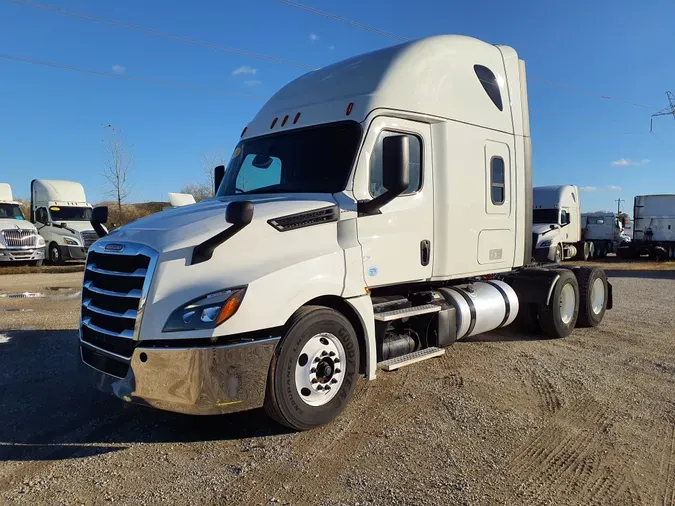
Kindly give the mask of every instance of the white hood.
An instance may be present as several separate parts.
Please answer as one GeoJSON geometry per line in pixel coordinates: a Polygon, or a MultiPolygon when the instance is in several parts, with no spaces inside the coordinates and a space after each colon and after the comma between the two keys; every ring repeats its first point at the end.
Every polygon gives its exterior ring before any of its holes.
{"type": "Polygon", "coordinates": [[[317,209],[336,204],[332,195],[321,194],[288,195],[233,197],[222,197],[192,205],[170,209],[140,219],[113,231],[105,237],[105,241],[126,241],[144,244],[162,253],[194,246],[230,226],[225,220],[225,212],[229,202],[240,200],[248,200],[254,203],[254,211],[252,225],[263,222],[271,233],[276,231],[270,226],[266,224],[268,220],[288,215],[317,209]]]}
{"type": "MultiPolygon", "coordinates": [[[[86,221],[57,221],[53,222],[60,225],[63,224],[67,227],[78,232],[93,231],[93,228],[90,222],[86,221]]],[[[67,234],[71,235],[66,229],[62,229],[67,234]]]]}
{"type": "Polygon", "coordinates": [[[0,220],[0,230],[12,229],[31,230],[36,230],[36,228],[33,224],[28,221],[24,220],[10,219],[4,218],[0,220]]]}
{"type": "Polygon", "coordinates": [[[556,227],[553,229],[551,229],[551,224],[533,224],[532,229],[533,233],[539,234],[543,234],[547,232],[550,233],[547,235],[555,235],[554,231],[559,230],[561,226],[557,225],[553,225],[556,227]]]}

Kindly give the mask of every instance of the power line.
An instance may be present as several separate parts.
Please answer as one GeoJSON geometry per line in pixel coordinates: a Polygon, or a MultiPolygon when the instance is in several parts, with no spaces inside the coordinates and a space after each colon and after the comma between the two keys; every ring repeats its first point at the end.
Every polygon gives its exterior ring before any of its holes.
{"type": "MultiPolygon", "coordinates": [[[[395,39],[401,41],[409,41],[414,39],[405,37],[348,19],[289,0],[275,0],[278,2],[322,16],[335,20],[342,23],[395,39]]],[[[570,91],[600,98],[606,100],[610,100],[641,108],[652,108],[651,106],[635,103],[628,101],[601,94],[591,91],[573,87],[534,76],[528,75],[528,79],[552,86],[566,89],[570,91]]]]}
{"type": "Polygon", "coordinates": [[[153,36],[161,37],[184,43],[206,47],[224,52],[229,52],[274,63],[315,71],[316,67],[272,56],[201,40],[143,27],[121,21],[73,11],[54,5],[28,0],[7,0],[10,2],[64,15],[89,21],[104,24],[142,33],[153,36]]]}
{"type": "Polygon", "coordinates": [[[337,21],[346,24],[378,34],[392,38],[404,42],[409,41],[414,39],[405,37],[389,32],[367,25],[323,11],[314,8],[309,6],[288,0],[276,0],[276,1],[290,6],[299,9],[321,16],[329,18],[337,21]]]}
{"type": "Polygon", "coordinates": [[[158,85],[188,89],[196,91],[225,95],[256,100],[266,100],[267,97],[258,96],[223,90],[202,87],[194,85],[177,82],[160,80],[111,72],[85,68],[52,62],[31,59],[0,53],[0,59],[8,60],[45,66],[55,68],[122,79],[143,82],[158,85]]]}
{"type": "Polygon", "coordinates": [[[669,145],[659,136],[654,132],[652,130],[650,133],[662,144],[669,150],[675,152],[675,149],[673,148],[669,145]]]}

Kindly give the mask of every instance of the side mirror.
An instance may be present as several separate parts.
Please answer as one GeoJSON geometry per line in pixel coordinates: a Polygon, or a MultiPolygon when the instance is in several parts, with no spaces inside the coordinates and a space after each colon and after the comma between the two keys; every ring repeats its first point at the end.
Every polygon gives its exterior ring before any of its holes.
{"type": "Polygon", "coordinates": [[[225,168],[224,165],[220,165],[215,167],[214,172],[214,195],[216,194],[219,188],[224,177],[225,172],[225,168]]]}
{"type": "Polygon", "coordinates": [[[382,207],[404,192],[408,188],[409,182],[409,137],[405,135],[386,136],[382,142],[383,185],[386,190],[384,193],[369,201],[363,202],[359,202],[358,209],[360,214],[367,215],[376,213],[382,207]]]}
{"type": "Polygon", "coordinates": [[[99,238],[103,237],[108,234],[102,225],[108,221],[108,206],[98,206],[93,209],[91,217],[90,222],[92,226],[96,232],[99,238]]]}
{"type": "Polygon", "coordinates": [[[226,212],[226,221],[233,225],[241,227],[248,225],[252,221],[254,206],[252,202],[248,201],[234,201],[229,203],[226,212]]]}

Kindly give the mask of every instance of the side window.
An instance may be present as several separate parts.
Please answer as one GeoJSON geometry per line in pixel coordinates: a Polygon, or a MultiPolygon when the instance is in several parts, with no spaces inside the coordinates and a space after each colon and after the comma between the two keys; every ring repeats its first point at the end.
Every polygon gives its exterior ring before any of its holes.
{"type": "Polygon", "coordinates": [[[493,157],[490,162],[491,186],[491,198],[493,205],[502,205],[505,200],[505,169],[504,160],[500,157],[493,157]]]}
{"type": "Polygon", "coordinates": [[[499,84],[495,75],[490,69],[482,65],[474,65],[474,70],[482,86],[487,94],[499,111],[503,111],[503,104],[499,84]]]}
{"type": "Polygon", "coordinates": [[[271,157],[261,160],[253,154],[248,154],[244,160],[237,176],[236,185],[237,190],[245,192],[282,184],[282,167],[281,160],[276,157],[271,157]]]}
{"type": "Polygon", "coordinates": [[[561,210],[561,224],[566,225],[564,224],[569,224],[569,216],[567,211],[565,210],[561,210]]]}
{"type": "MultiPolygon", "coordinates": [[[[382,142],[385,137],[393,135],[400,135],[400,133],[388,131],[382,131],[379,136],[370,159],[369,176],[369,188],[370,194],[375,198],[386,191],[382,184],[383,178],[382,153],[382,142]]],[[[409,185],[406,191],[402,195],[411,194],[417,192],[421,188],[422,180],[421,142],[420,138],[414,135],[408,135],[409,141],[409,185]]]]}

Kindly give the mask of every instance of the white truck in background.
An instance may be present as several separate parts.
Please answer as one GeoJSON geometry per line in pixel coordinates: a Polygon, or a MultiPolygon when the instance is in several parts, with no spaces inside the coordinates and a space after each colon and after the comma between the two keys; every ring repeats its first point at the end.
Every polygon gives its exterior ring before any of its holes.
{"type": "Polygon", "coordinates": [[[67,260],[84,260],[89,248],[99,237],[90,224],[92,206],[87,202],[83,186],[79,182],[55,180],[32,180],[31,185],[31,222],[35,224],[40,235],[44,239],[47,249],[47,257],[50,263],[57,265],[67,260]]]}
{"type": "Polygon", "coordinates": [[[101,237],[89,251],[83,283],[80,336],[81,357],[97,387],[124,400],[183,413],[220,414],[263,406],[276,421],[299,431],[330,422],[346,407],[360,375],[374,381],[378,368],[386,371],[441,354],[455,341],[507,326],[517,319],[532,331],[554,338],[567,337],[576,326],[598,326],[612,303],[612,290],[602,269],[532,264],[532,196],[531,149],[525,66],[514,49],[463,36],[445,35],[413,41],[354,57],[303,75],[275,93],[243,131],[228,166],[215,167],[216,198],[150,215],[104,235],[108,208],[96,207],[91,222],[101,237]]]}
{"type": "Polygon", "coordinates": [[[561,185],[557,186],[541,186],[533,188],[533,236],[534,256],[537,261],[547,261],[560,262],[574,258],[586,260],[593,255],[593,243],[582,240],[582,220],[580,208],[580,200],[578,187],[574,185],[561,185]]]}
{"type": "Polygon", "coordinates": [[[582,238],[585,241],[592,244],[592,251],[591,256],[599,258],[605,258],[608,253],[617,253],[618,247],[625,243],[630,242],[631,238],[625,233],[621,217],[615,213],[600,211],[599,212],[583,213],[581,216],[582,238]]]}
{"type": "Polygon", "coordinates": [[[25,219],[19,203],[13,199],[11,186],[6,183],[0,183],[0,264],[8,262],[25,262],[34,265],[42,265],[45,255],[45,243],[34,225],[25,219]]]}
{"type": "Polygon", "coordinates": [[[660,194],[658,195],[648,195],[636,196],[634,200],[633,221],[633,240],[629,243],[621,245],[617,252],[618,256],[625,258],[634,258],[644,255],[648,255],[653,259],[664,260],[675,259],[675,194],[660,194]]]}

